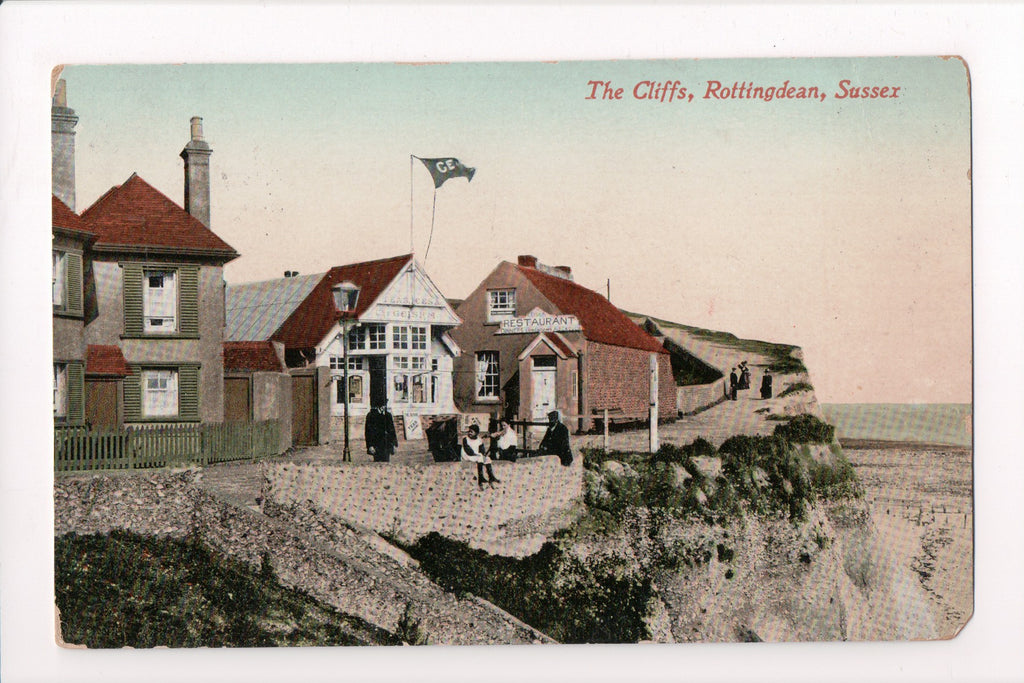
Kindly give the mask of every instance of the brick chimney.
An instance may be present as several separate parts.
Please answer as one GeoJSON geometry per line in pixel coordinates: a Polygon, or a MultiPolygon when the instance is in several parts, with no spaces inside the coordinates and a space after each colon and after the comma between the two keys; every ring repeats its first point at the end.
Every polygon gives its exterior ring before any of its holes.
{"type": "Polygon", "coordinates": [[[184,203],[186,211],[210,228],[210,184],[209,161],[212,150],[203,137],[202,117],[191,117],[191,139],[182,151],[180,155],[184,161],[184,203]]]}
{"type": "Polygon", "coordinates": [[[537,268],[538,259],[534,256],[530,255],[518,255],[518,265],[520,266],[532,268],[537,268]]]}
{"type": "Polygon", "coordinates": [[[75,194],[75,126],[79,120],[73,109],[67,108],[66,85],[64,78],[57,81],[52,101],[51,114],[52,176],[52,192],[74,211],[76,199],[75,194]]]}

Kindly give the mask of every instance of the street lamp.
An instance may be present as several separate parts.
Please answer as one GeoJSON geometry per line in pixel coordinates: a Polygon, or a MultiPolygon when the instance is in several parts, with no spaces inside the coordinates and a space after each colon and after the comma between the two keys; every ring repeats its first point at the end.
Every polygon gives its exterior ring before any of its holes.
{"type": "Polygon", "coordinates": [[[332,294],[337,316],[342,328],[343,363],[344,381],[343,395],[344,411],[344,444],[342,458],[345,463],[351,461],[350,440],[349,405],[349,375],[348,352],[350,323],[352,323],[360,288],[352,282],[346,281],[332,286],[332,294]]]}

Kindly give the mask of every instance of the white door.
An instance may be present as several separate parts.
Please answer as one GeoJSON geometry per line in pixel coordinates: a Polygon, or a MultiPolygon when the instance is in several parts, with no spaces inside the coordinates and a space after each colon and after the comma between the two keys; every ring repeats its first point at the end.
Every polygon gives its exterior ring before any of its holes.
{"type": "Polygon", "coordinates": [[[532,421],[546,421],[548,412],[556,409],[556,392],[555,388],[556,372],[555,367],[533,367],[532,372],[532,421]]]}

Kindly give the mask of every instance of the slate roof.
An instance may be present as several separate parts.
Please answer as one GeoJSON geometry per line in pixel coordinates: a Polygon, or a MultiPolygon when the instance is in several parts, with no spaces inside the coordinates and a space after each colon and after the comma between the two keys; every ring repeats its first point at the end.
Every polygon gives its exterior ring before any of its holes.
{"type": "Polygon", "coordinates": [[[87,350],[85,374],[90,375],[123,376],[131,375],[131,371],[120,347],[113,345],[88,345],[87,350]]]}
{"type": "Polygon", "coordinates": [[[226,286],[226,341],[264,341],[269,339],[304,300],[325,275],[324,273],[226,286]]]}
{"type": "Polygon", "coordinates": [[[272,341],[243,341],[241,342],[227,342],[223,343],[224,353],[224,367],[226,371],[231,370],[283,372],[285,368],[275,350],[272,341]]]}
{"type": "Polygon", "coordinates": [[[639,349],[652,352],[669,353],[661,343],[644,331],[603,296],[572,281],[551,275],[531,267],[515,265],[561,313],[575,315],[580,321],[585,337],[589,340],[605,344],[639,349]]]}
{"type": "Polygon", "coordinates": [[[52,195],[52,202],[51,207],[53,227],[93,235],[82,218],[73,211],[60,199],[56,195],[52,195]]]}
{"type": "Polygon", "coordinates": [[[238,256],[237,252],[202,223],[134,173],[122,185],[111,188],[82,213],[82,219],[97,236],[95,248],[100,250],[117,248],[144,249],[166,252],[198,253],[217,256],[230,260],[238,256]]]}
{"type": "Polygon", "coordinates": [[[334,267],[325,273],[228,286],[226,298],[226,340],[231,341],[264,341],[269,339],[283,343],[288,349],[312,348],[319,344],[338,320],[331,289],[336,284],[347,281],[361,287],[354,318],[361,317],[412,259],[412,253],[400,256],[334,267]]]}

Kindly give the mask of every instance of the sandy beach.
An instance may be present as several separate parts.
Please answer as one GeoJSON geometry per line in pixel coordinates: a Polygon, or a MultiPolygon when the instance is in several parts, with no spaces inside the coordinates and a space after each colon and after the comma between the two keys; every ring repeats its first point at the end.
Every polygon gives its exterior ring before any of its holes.
{"type": "Polygon", "coordinates": [[[950,446],[894,442],[844,440],[844,453],[853,464],[864,487],[878,535],[901,556],[901,562],[913,569],[928,596],[940,638],[953,638],[971,617],[973,610],[973,486],[971,449],[950,446]]]}

